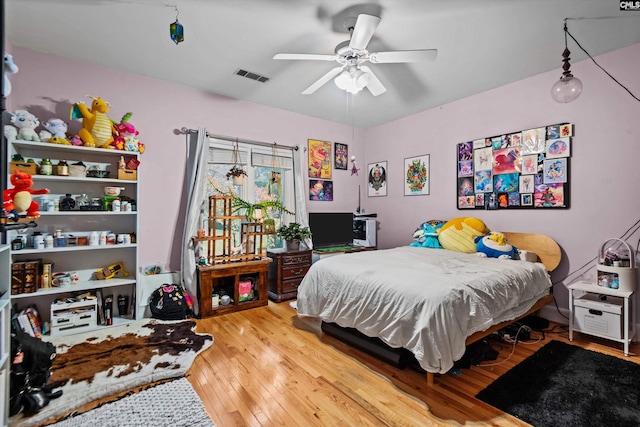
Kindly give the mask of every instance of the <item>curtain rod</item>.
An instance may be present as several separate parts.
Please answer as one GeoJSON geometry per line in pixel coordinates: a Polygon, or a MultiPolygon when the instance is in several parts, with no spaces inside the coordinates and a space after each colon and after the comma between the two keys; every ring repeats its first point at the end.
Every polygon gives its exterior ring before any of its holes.
{"type": "MultiPolygon", "coordinates": [[[[216,139],[225,140],[232,142],[245,143],[255,145],[264,146],[266,147],[288,149],[298,151],[299,147],[298,145],[294,146],[282,145],[275,142],[271,143],[240,138],[222,135],[217,135],[207,132],[207,137],[216,139]]],[[[198,132],[197,130],[193,129],[188,129],[184,127],[180,130],[185,134],[194,134],[198,132]]]]}

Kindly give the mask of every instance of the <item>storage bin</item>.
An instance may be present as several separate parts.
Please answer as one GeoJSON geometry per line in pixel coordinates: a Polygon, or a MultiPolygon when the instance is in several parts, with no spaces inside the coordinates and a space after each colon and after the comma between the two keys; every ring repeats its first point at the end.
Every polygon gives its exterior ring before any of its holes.
{"type": "Polygon", "coordinates": [[[75,302],[67,303],[51,303],[51,336],[60,336],[69,335],[92,330],[97,327],[97,299],[92,299],[75,302]]]}
{"type": "Polygon", "coordinates": [[[137,170],[119,169],[118,170],[118,179],[123,180],[137,180],[137,170]]]}
{"type": "Polygon", "coordinates": [[[601,247],[598,255],[597,276],[598,281],[597,285],[621,291],[635,292],[637,287],[637,270],[635,258],[635,253],[625,241],[616,238],[612,238],[605,241],[601,247]],[[607,246],[616,240],[620,246],[625,248],[629,258],[622,259],[613,261],[607,257],[607,246]]]}
{"type": "Polygon", "coordinates": [[[33,175],[37,174],[37,165],[36,163],[24,162],[10,162],[10,174],[14,173],[16,170],[33,175]]]}
{"type": "Polygon", "coordinates": [[[599,336],[618,340],[623,338],[624,334],[623,326],[624,312],[624,299],[620,297],[606,296],[606,299],[601,299],[600,294],[588,293],[581,297],[574,300],[574,326],[575,330],[586,333],[599,336]]]}

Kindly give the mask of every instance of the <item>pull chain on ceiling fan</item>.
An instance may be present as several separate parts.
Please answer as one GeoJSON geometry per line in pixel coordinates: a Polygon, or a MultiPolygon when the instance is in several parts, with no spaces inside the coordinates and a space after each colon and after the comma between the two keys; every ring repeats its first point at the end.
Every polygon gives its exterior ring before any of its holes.
{"type": "Polygon", "coordinates": [[[404,63],[432,61],[437,57],[437,49],[430,49],[378,52],[368,52],[367,47],[380,21],[379,17],[360,13],[355,21],[355,25],[347,24],[350,32],[350,40],[337,44],[334,55],[324,54],[312,54],[278,53],[273,58],[277,60],[296,60],[337,61],[340,65],[330,70],[301,93],[305,95],[311,94],[332,79],[338,87],[351,93],[356,93],[366,87],[375,97],[385,92],[386,88],[369,67],[362,64],[368,61],[373,64],[380,63],[404,63]]]}

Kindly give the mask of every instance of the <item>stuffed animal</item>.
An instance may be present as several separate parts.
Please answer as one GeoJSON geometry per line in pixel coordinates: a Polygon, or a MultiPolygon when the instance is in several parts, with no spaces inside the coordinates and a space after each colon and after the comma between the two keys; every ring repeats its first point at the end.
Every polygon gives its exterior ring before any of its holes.
{"type": "Polygon", "coordinates": [[[68,125],[61,119],[53,118],[42,124],[42,126],[54,136],[58,137],[58,138],[66,140],[67,138],[66,133],[68,129],[68,125]]]}
{"type": "Polygon", "coordinates": [[[5,125],[3,129],[3,131],[4,135],[7,140],[12,140],[17,139],[18,132],[16,128],[14,126],[10,125],[5,125]]]}
{"type": "Polygon", "coordinates": [[[109,111],[110,105],[101,98],[86,95],[93,100],[90,110],[83,101],[73,104],[70,114],[71,119],[82,119],[82,128],[78,133],[85,146],[92,147],[109,148],[113,140],[113,136],[116,132],[114,125],[112,120],[108,118],[106,113],[109,111]]]}
{"type": "Polygon", "coordinates": [[[6,53],[3,58],[3,91],[2,95],[5,99],[10,95],[11,91],[11,84],[8,76],[11,74],[15,74],[19,70],[17,66],[13,61],[12,55],[6,53]]]}
{"type": "Polygon", "coordinates": [[[478,236],[475,240],[477,247],[477,254],[482,257],[487,257],[505,259],[514,259],[516,255],[519,252],[517,248],[508,243],[505,234],[498,232],[490,232],[485,236],[478,236]]]}
{"type": "Polygon", "coordinates": [[[5,189],[3,193],[3,209],[8,213],[15,210],[19,213],[26,211],[26,215],[30,217],[39,217],[39,204],[32,199],[31,195],[34,194],[38,195],[42,194],[46,194],[50,191],[46,189],[32,190],[33,183],[32,176],[26,173],[17,170],[10,176],[10,181],[14,188],[10,189],[5,189]]]}
{"type": "Polygon", "coordinates": [[[476,247],[475,238],[479,236],[484,236],[490,231],[486,226],[483,221],[477,218],[467,217],[460,217],[447,221],[438,231],[438,239],[443,248],[460,252],[471,253],[476,252],[476,247]]]}
{"type": "Polygon", "coordinates": [[[410,246],[417,247],[440,248],[441,250],[442,247],[438,239],[438,235],[437,230],[441,228],[444,224],[444,221],[434,220],[430,220],[422,223],[418,229],[414,232],[413,237],[416,241],[410,244],[410,246]]]}
{"type": "Polygon", "coordinates": [[[18,129],[17,136],[18,139],[29,141],[41,141],[35,130],[40,124],[39,120],[32,114],[25,110],[16,110],[15,113],[11,114],[11,123],[18,129]]]}
{"type": "Polygon", "coordinates": [[[133,114],[130,112],[124,115],[119,123],[115,124],[115,128],[117,132],[117,135],[114,139],[114,145],[116,149],[142,153],[144,150],[144,144],[140,143],[138,138],[139,132],[132,123],[128,121],[133,114]]]}

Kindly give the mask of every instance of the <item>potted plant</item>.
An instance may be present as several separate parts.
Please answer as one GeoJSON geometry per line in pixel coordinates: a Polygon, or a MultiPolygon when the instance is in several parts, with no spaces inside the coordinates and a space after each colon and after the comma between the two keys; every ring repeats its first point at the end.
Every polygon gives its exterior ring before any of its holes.
{"type": "Polygon", "coordinates": [[[244,177],[248,175],[247,174],[243,169],[238,167],[239,166],[234,165],[226,174],[226,178],[229,179],[229,178],[233,178],[233,184],[236,185],[242,185],[244,177]]]}
{"type": "Polygon", "coordinates": [[[302,227],[298,222],[293,222],[286,225],[280,226],[277,230],[277,234],[286,241],[287,249],[289,251],[294,251],[299,250],[299,245],[301,241],[312,236],[310,229],[307,227],[302,227]]]}

